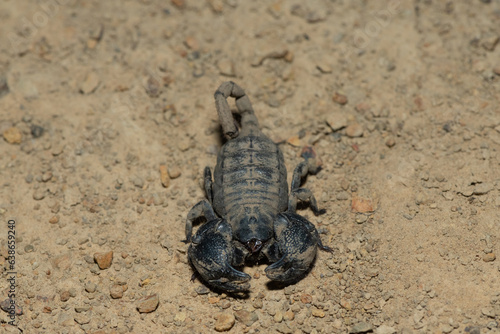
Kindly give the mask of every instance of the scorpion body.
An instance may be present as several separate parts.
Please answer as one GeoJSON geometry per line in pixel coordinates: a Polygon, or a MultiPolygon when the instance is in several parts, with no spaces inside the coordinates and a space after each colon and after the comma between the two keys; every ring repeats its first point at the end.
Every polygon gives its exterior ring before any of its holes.
{"type": "Polygon", "coordinates": [[[215,93],[216,106],[224,133],[229,139],[219,151],[213,182],[210,168],[206,167],[204,176],[207,199],[201,201],[194,206],[188,214],[186,225],[186,240],[191,243],[188,252],[189,259],[202,278],[211,285],[226,291],[244,291],[249,289],[250,276],[233,268],[244,265],[247,259],[259,260],[265,258],[272,263],[266,270],[266,275],[272,280],[287,283],[300,279],[310,267],[315,257],[317,247],[328,251],[332,250],[322,244],[317,231],[313,224],[295,212],[298,200],[309,201],[315,215],[323,214],[325,210],[319,210],[314,197],[308,189],[300,188],[301,179],[308,173],[315,173],[319,171],[312,149],[306,150],[303,161],[294,171],[290,195],[288,191],[287,173],[282,152],[277,145],[261,132],[250,101],[242,89],[233,82],[224,82],[215,93]],[[241,116],[241,129],[237,128],[226,100],[228,96],[236,97],[236,105],[241,116]],[[192,238],[192,229],[193,221],[203,216],[207,221],[192,238]]]}
{"type": "Polygon", "coordinates": [[[282,152],[266,137],[254,134],[237,138],[229,142],[221,149],[214,173],[215,184],[213,205],[216,212],[227,219],[233,229],[233,233],[236,239],[247,245],[254,244],[254,252],[259,250],[255,242],[259,240],[269,240],[273,234],[273,222],[277,212],[286,211],[288,203],[287,178],[282,152]]]}

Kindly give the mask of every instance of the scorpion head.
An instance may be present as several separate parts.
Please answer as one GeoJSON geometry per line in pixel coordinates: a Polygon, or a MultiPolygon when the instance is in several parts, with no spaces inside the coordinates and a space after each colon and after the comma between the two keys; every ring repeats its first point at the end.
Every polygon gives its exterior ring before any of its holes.
{"type": "Polygon", "coordinates": [[[235,232],[236,239],[240,241],[246,248],[251,254],[255,254],[259,252],[269,239],[273,238],[272,219],[267,217],[268,216],[260,215],[258,217],[252,216],[241,219],[235,232]]]}

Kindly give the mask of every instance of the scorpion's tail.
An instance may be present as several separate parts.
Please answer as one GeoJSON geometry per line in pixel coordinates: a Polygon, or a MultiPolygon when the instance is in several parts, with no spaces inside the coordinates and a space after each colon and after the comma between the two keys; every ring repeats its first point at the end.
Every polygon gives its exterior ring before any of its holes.
{"type": "Polygon", "coordinates": [[[233,117],[229,106],[227,102],[227,97],[234,97],[236,101],[236,105],[241,117],[241,122],[242,132],[245,134],[260,131],[258,121],[256,117],[251,103],[248,97],[245,93],[244,90],[235,83],[231,81],[223,82],[216,91],[214,95],[216,107],[219,117],[219,119],[225,135],[231,138],[236,138],[238,135],[238,128],[233,117]]]}

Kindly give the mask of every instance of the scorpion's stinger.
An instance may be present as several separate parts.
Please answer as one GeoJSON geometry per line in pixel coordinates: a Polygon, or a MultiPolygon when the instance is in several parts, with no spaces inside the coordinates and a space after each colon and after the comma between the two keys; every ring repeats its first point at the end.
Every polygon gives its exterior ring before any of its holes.
{"type": "Polygon", "coordinates": [[[191,262],[198,272],[206,282],[213,286],[230,292],[247,291],[250,287],[248,281],[252,278],[247,274],[239,271],[232,267],[234,255],[234,247],[232,241],[232,231],[228,222],[218,218],[208,222],[201,227],[193,238],[188,251],[188,255],[191,262]]]}
{"type": "Polygon", "coordinates": [[[267,277],[275,281],[286,283],[290,283],[299,279],[308,271],[316,255],[318,245],[322,250],[331,250],[323,246],[320,239],[317,231],[313,224],[303,217],[297,214],[289,212],[284,213],[279,214],[274,224],[276,238],[280,252],[282,257],[276,262],[267,267],[265,270],[267,277]]]}

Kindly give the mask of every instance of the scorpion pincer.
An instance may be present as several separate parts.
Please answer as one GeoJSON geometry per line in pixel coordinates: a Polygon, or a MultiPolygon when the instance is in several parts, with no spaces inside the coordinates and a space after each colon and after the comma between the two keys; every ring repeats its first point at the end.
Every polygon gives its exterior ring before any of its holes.
{"type": "Polygon", "coordinates": [[[308,271],[314,261],[318,247],[323,250],[332,252],[331,248],[324,246],[314,225],[305,218],[296,213],[297,201],[307,201],[316,216],[326,212],[319,209],[315,198],[309,189],[300,187],[302,178],[309,174],[316,174],[319,170],[313,149],[305,150],[304,159],[294,170],[290,193],[288,192],[287,173],[282,152],[277,145],[262,133],[250,101],[243,89],[233,82],[224,82],[215,93],[215,102],[223,132],[229,139],[221,148],[217,158],[213,182],[210,168],[206,167],[204,173],[204,184],[207,198],[197,203],[188,213],[186,224],[186,242],[190,243],[187,256],[196,270],[209,285],[230,292],[247,291],[250,287],[250,275],[236,269],[243,267],[246,261],[258,261],[266,258],[270,264],[265,270],[267,277],[273,281],[289,284],[301,279],[308,271]],[[228,96],[235,98],[238,111],[241,117],[239,129],[234,119],[227,101],[228,96]],[[203,217],[207,220],[192,237],[193,221],[203,217]]]}

